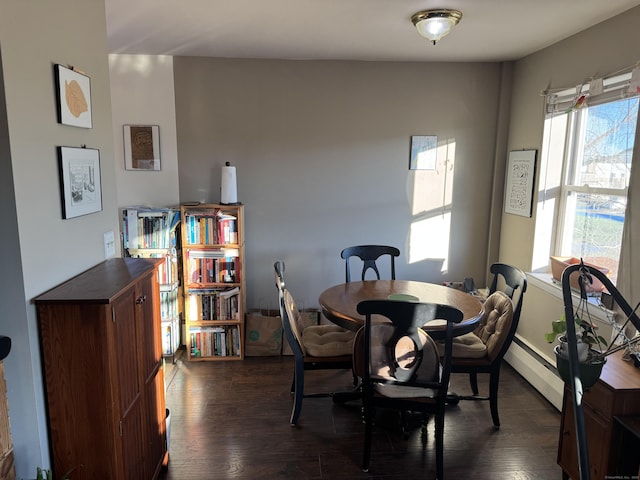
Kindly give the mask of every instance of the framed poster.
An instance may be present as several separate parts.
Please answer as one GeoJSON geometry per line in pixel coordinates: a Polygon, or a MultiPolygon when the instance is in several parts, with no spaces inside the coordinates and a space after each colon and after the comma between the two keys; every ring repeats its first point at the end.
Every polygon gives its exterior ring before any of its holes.
{"type": "Polygon", "coordinates": [[[124,125],[125,170],[160,171],[159,127],[156,125],[124,125]]]}
{"type": "Polygon", "coordinates": [[[537,150],[517,150],[509,153],[506,175],[506,182],[504,206],[504,212],[527,217],[532,217],[533,190],[534,184],[537,150]]]}
{"type": "Polygon", "coordinates": [[[55,71],[58,100],[58,122],[67,125],[85,128],[92,128],[91,95],[90,78],[79,71],[72,68],[68,68],[62,65],[55,65],[55,71]]]}
{"type": "Polygon", "coordinates": [[[65,147],[59,147],[59,165],[63,218],[68,219],[100,211],[102,210],[101,187],[99,150],[87,148],[65,147]]]}
{"type": "Polygon", "coordinates": [[[437,150],[437,136],[411,136],[410,163],[409,168],[412,170],[436,170],[437,150]]]}

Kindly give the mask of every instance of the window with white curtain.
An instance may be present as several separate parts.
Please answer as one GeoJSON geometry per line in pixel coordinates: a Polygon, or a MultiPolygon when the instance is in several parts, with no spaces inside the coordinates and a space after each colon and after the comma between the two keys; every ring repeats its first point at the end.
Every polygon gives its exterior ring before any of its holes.
{"type": "Polygon", "coordinates": [[[631,90],[632,73],[602,79],[583,86],[547,95],[538,196],[533,261],[533,270],[548,268],[550,255],[573,257],[608,268],[614,284],[617,277],[629,182],[638,114],[638,96],[635,88],[631,90]]]}

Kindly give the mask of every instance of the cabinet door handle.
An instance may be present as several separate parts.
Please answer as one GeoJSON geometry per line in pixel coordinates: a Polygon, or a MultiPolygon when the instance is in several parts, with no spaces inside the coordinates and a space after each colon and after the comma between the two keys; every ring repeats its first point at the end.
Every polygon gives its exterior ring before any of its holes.
{"type": "Polygon", "coordinates": [[[146,295],[142,295],[136,299],[136,304],[141,304],[145,302],[146,300],[146,295]]]}

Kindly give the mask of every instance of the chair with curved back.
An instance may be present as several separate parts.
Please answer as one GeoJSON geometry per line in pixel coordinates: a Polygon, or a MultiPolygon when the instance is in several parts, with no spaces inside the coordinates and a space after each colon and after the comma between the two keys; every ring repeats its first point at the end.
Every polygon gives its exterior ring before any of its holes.
{"type": "Polygon", "coordinates": [[[354,344],[354,368],[362,380],[362,397],[365,426],[365,437],[362,468],[367,473],[370,464],[375,407],[396,409],[402,412],[419,412],[425,415],[435,415],[436,470],[438,479],[444,479],[444,419],[451,364],[452,343],[454,334],[454,323],[459,323],[463,317],[462,312],[454,307],[436,304],[387,300],[365,300],[358,304],[357,309],[360,314],[365,315],[365,325],[357,332],[354,344]],[[436,319],[444,322],[444,326],[428,334],[421,328],[426,323],[436,319]],[[434,339],[442,341],[444,345],[444,355],[441,362],[434,339]],[[372,316],[385,316],[390,322],[372,321],[372,316]]]}
{"type": "Polygon", "coordinates": [[[274,265],[276,287],[278,291],[279,304],[285,337],[290,346],[294,356],[294,375],[291,387],[294,398],[290,420],[291,425],[296,425],[300,415],[303,398],[316,397],[332,397],[334,393],[326,393],[304,394],[304,378],[306,370],[335,369],[341,369],[352,370],[352,347],[355,334],[336,325],[319,325],[307,326],[303,324],[300,313],[293,297],[285,285],[284,278],[284,262],[278,260],[274,265]]]}
{"type": "Polygon", "coordinates": [[[500,370],[503,359],[512,342],[518,325],[527,284],[526,276],[523,271],[513,266],[501,263],[493,263],[490,268],[493,278],[489,290],[489,295],[484,305],[484,314],[476,331],[454,338],[452,365],[452,373],[468,373],[472,392],[471,396],[452,395],[449,400],[453,403],[457,400],[489,400],[492,419],[495,428],[500,426],[498,410],[498,393],[500,370]],[[489,396],[479,396],[477,377],[479,373],[489,373],[489,396]]]}
{"type": "Polygon", "coordinates": [[[351,281],[350,262],[350,257],[359,257],[363,263],[363,267],[361,276],[363,282],[368,269],[372,269],[379,281],[381,277],[376,262],[382,255],[388,255],[390,259],[390,278],[395,281],[395,258],[399,257],[400,253],[399,249],[393,246],[375,245],[360,245],[346,248],[341,251],[341,256],[345,261],[345,277],[347,283],[351,281]]]}

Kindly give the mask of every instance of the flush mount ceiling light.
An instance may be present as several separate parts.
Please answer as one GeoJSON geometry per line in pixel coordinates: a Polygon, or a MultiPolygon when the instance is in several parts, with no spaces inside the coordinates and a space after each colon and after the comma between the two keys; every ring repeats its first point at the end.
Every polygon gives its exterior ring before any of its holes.
{"type": "Polygon", "coordinates": [[[434,45],[443,37],[450,33],[451,29],[459,22],[462,17],[462,12],[450,9],[432,9],[418,12],[411,17],[412,22],[420,35],[430,40],[434,45]]]}

